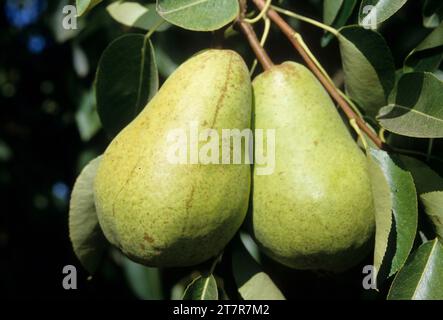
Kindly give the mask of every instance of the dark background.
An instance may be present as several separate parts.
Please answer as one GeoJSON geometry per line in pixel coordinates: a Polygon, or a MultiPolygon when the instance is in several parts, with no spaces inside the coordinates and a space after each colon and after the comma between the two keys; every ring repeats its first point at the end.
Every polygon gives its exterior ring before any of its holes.
{"type": "MultiPolygon", "coordinates": [[[[76,177],[87,162],[103,152],[110,140],[100,128],[96,118],[92,86],[96,67],[102,51],[114,39],[128,30],[111,20],[101,4],[78,23],[86,25],[73,37],[61,40],[66,34],[60,32],[60,1],[28,0],[0,0],[0,198],[1,202],[0,227],[0,294],[8,297],[79,298],[138,298],[128,277],[129,270],[110,254],[105,259],[98,273],[90,280],[73,253],[68,234],[68,210],[70,193],[76,177]],[[62,267],[69,264],[76,265],[78,272],[78,290],[64,290],[62,286],[62,267]]],[[[335,276],[315,273],[292,271],[265,260],[264,265],[288,298],[323,298],[338,299],[379,298],[375,293],[365,292],[361,288],[362,275],[360,266],[342,275],[335,276]]],[[[381,31],[386,38],[394,54],[397,67],[401,67],[404,57],[430,31],[421,26],[421,1],[410,1],[381,31]]],[[[211,33],[193,33],[173,28],[166,32],[153,35],[153,42],[159,52],[169,58],[169,64],[159,68],[163,80],[169,70],[196,52],[213,45],[215,36],[211,33]]],[[[303,24],[294,24],[332,76],[340,69],[340,60],[336,41],[324,49],[318,44],[323,32],[303,24]]],[[[300,60],[287,41],[274,29],[266,48],[275,61],[300,60]]],[[[162,270],[162,296],[169,298],[172,285],[190,274],[194,269],[162,270]]],[[[322,20],[322,1],[296,1],[297,12],[322,20]]],[[[242,36],[238,34],[225,41],[224,46],[238,50],[250,65],[252,61],[251,53],[242,36]]],[[[230,266],[228,256],[215,272],[226,276],[225,282],[231,298],[236,296],[229,270],[230,266]]],[[[397,145],[425,149],[427,144],[417,139],[393,138],[397,145]]],[[[441,155],[441,142],[435,145],[436,153],[441,155]]],[[[437,171],[441,169],[438,163],[431,163],[437,171]]],[[[363,264],[372,263],[370,257],[363,264]]],[[[290,1],[286,1],[285,6],[290,8],[290,1]]],[[[260,24],[256,31],[261,32],[260,24]]]]}

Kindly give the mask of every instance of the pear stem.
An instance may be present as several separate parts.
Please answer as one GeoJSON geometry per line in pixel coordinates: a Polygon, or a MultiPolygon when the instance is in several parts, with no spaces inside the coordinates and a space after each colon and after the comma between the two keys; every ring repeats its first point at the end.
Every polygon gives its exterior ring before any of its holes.
{"type": "Polygon", "coordinates": [[[246,0],[239,0],[240,8],[240,14],[237,23],[242,31],[246,37],[258,60],[262,66],[264,70],[268,70],[274,66],[272,61],[267,53],[262,46],[254,30],[250,24],[244,20],[245,18],[247,7],[246,0]]]}
{"type": "MultiPolygon", "coordinates": [[[[380,149],[390,149],[387,145],[383,143],[376,133],[371,130],[366,124],[364,120],[357,114],[343,97],[335,86],[324,74],[300,42],[301,36],[271,7],[267,12],[268,17],[272,20],[285,35],[294,47],[299,53],[307,65],[323,85],[328,92],[334,99],[346,115],[350,120],[355,119],[358,126],[380,149]]],[[[263,9],[265,5],[265,0],[252,0],[259,10],[263,9]]]]}

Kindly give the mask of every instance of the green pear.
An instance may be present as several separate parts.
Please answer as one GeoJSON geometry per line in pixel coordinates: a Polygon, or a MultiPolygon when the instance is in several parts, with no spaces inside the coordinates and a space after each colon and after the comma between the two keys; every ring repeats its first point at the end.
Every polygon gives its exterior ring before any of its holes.
{"type": "MultiPolygon", "coordinates": [[[[323,270],[337,272],[342,271],[358,263],[367,253],[374,231],[375,215],[366,158],[352,138],[326,91],[312,73],[302,65],[292,62],[286,62],[259,75],[253,82],[255,105],[255,129],[275,129],[275,168],[271,174],[259,174],[260,165],[255,164],[253,180],[253,203],[252,224],[254,236],[263,250],[268,256],[285,265],[297,269],[323,270]]],[[[265,150],[256,140],[256,154],[273,150],[265,150]]]]}
{"type": "MultiPolygon", "coordinates": [[[[223,50],[208,50],[193,57],[178,68],[144,109],[111,143],[104,154],[94,184],[95,200],[99,222],[107,239],[131,259],[149,266],[162,267],[188,266],[197,264],[217,255],[233,237],[245,218],[250,190],[250,165],[224,164],[211,163],[207,164],[191,162],[190,128],[193,124],[198,130],[213,129],[221,136],[222,129],[230,128],[249,129],[251,121],[252,97],[252,88],[247,67],[241,57],[233,51],[223,50]],[[177,143],[185,144],[185,163],[177,163],[170,160],[172,143],[169,139],[171,132],[186,132],[185,140],[177,143]]],[[[198,142],[198,148],[204,146],[204,139],[198,142]]]]}

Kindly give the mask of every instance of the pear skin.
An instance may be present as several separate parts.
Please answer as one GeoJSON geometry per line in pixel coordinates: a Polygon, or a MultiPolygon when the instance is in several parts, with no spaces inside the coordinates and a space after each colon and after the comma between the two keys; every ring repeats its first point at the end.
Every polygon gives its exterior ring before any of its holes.
{"type": "MultiPolygon", "coordinates": [[[[221,138],[223,129],[249,129],[251,124],[252,90],[248,70],[243,60],[237,53],[227,50],[208,50],[193,57],[178,68],[140,114],[114,139],[105,152],[95,180],[95,198],[99,221],[107,239],[130,258],[145,265],[157,267],[174,267],[195,265],[217,255],[233,237],[245,218],[250,190],[250,164],[189,164],[190,152],[188,146],[188,162],[184,164],[171,163],[168,158],[171,146],[167,139],[171,131],[185,129],[189,140],[191,123],[196,124],[200,133],[205,129],[215,129],[221,138]]],[[[199,141],[199,147],[204,143],[199,141]]]]}
{"type": "MultiPolygon", "coordinates": [[[[255,104],[254,117],[254,125],[256,129],[275,129],[275,169],[271,175],[258,175],[256,170],[260,167],[255,164],[253,180],[253,204],[252,223],[255,239],[268,256],[289,267],[297,269],[323,270],[337,272],[350,268],[359,262],[367,253],[373,236],[375,224],[375,214],[366,158],[351,136],[327,93],[320,83],[308,69],[298,63],[286,62],[259,75],[253,82],[255,104]]],[[[263,148],[256,144],[256,152],[263,152],[263,148]]]]}

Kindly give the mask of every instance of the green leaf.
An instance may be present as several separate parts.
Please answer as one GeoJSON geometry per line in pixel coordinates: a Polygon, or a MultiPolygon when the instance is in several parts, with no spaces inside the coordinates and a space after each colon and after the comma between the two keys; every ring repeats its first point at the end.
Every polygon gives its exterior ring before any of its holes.
{"type": "Polygon", "coordinates": [[[439,237],[443,240],[443,178],[439,176],[439,175],[423,162],[411,157],[401,156],[402,161],[413,176],[416,187],[417,190],[426,213],[433,224],[436,232],[439,237]]]}
{"type": "Polygon", "coordinates": [[[404,67],[405,72],[418,71],[423,71],[433,72],[437,70],[443,59],[443,22],[438,27],[429,34],[408,56],[405,60],[404,67]]]}
{"type": "Polygon", "coordinates": [[[395,158],[391,158],[389,154],[384,151],[374,149],[370,149],[369,153],[370,159],[371,184],[374,191],[376,212],[376,249],[374,257],[375,266],[379,265],[382,258],[381,266],[379,266],[377,279],[380,281],[395,274],[403,265],[408,257],[413,245],[416,233],[418,220],[417,198],[414,183],[411,174],[396,164],[400,161],[395,158]],[[382,181],[382,174],[386,181],[382,181]],[[385,192],[389,192],[387,196],[385,192]]]}
{"type": "Polygon", "coordinates": [[[158,73],[155,58],[154,49],[149,39],[139,34],[129,34],[121,37],[112,42],[105,50],[100,60],[96,76],[96,92],[97,110],[104,129],[112,136],[116,135],[118,132],[131,122],[147,104],[150,99],[156,94],[159,84],[158,73]]]}
{"type": "Polygon", "coordinates": [[[378,25],[390,18],[393,15],[408,1],[406,0],[363,0],[360,7],[359,16],[359,24],[363,26],[371,25],[373,21],[378,25]],[[367,6],[374,6],[370,11],[366,9],[371,8],[367,6]]]}
{"type": "Polygon", "coordinates": [[[162,290],[162,286],[160,274],[160,270],[156,268],[150,268],[134,262],[127,258],[123,256],[123,266],[125,275],[130,287],[134,293],[139,299],[146,300],[160,300],[164,298],[162,290]]]}
{"type": "Polygon", "coordinates": [[[245,300],[285,300],[285,298],[279,289],[268,275],[263,271],[261,267],[248,252],[241,240],[237,238],[234,244],[232,255],[232,265],[234,277],[241,297],[245,300]]]}
{"type": "Polygon", "coordinates": [[[407,73],[402,76],[398,84],[395,102],[384,107],[380,111],[377,117],[380,124],[387,130],[400,135],[419,138],[443,138],[443,82],[438,79],[432,73],[407,73]]]}
{"type": "Polygon", "coordinates": [[[113,19],[122,24],[131,27],[139,28],[145,30],[150,30],[157,27],[156,31],[163,31],[168,29],[170,25],[169,23],[166,23],[164,19],[157,14],[155,4],[142,5],[136,2],[127,2],[117,1],[119,2],[114,2],[107,6],[107,10],[113,19]]]}
{"type": "Polygon", "coordinates": [[[337,1],[324,0],[323,3],[323,20],[325,24],[332,25],[332,24],[337,16],[344,2],[344,0],[335,0],[337,1]]]}
{"type": "Polygon", "coordinates": [[[425,0],[423,7],[423,25],[428,28],[436,28],[443,20],[443,2],[440,0],[425,0]]]}
{"type": "Polygon", "coordinates": [[[382,262],[388,247],[389,237],[392,227],[393,220],[392,217],[392,202],[390,189],[384,173],[378,163],[375,162],[370,154],[368,154],[368,164],[371,180],[371,185],[373,194],[375,213],[376,229],[374,255],[374,266],[377,273],[381,268],[382,262]]]}
{"type": "Polygon", "coordinates": [[[238,0],[157,0],[157,12],[167,21],[182,28],[195,31],[211,31],[219,29],[231,22],[239,15],[239,7],[238,0]]]}
{"type": "Polygon", "coordinates": [[[443,245],[436,239],[422,245],[408,260],[405,266],[398,274],[394,280],[388,295],[389,300],[443,300],[443,245]]]}
{"type": "Polygon", "coordinates": [[[354,100],[371,116],[375,116],[377,112],[382,106],[386,105],[387,99],[395,83],[395,68],[393,58],[389,48],[383,38],[379,33],[356,26],[340,28],[338,38],[339,40],[347,93],[354,100]]]}
{"type": "Polygon", "coordinates": [[[87,92],[89,93],[84,93],[81,99],[79,107],[75,115],[75,118],[80,135],[82,141],[88,141],[98,132],[101,127],[100,121],[95,108],[95,95],[93,91],[87,92]]]}
{"type": "Polygon", "coordinates": [[[438,192],[433,192],[422,194],[421,193],[420,198],[424,206],[426,212],[428,216],[434,225],[435,231],[439,238],[443,241],[443,190],[438,192]]]}
{"type": "Polygon", "coordinates": [[[96,213],[93,189],[93,183],[98,166],[101,160],[101,156],[89,163],[83,170],[77,179],[74,186],[71,196],[69,214],[69,233],[74,252],[84,267],[92,274],[97,270],[100,261],[107,244],[99,224],[96,213]]]}
{"type": "Polygon", "coordinates": [[[101,0],[76,0],[77,15],[80,16],[82,16],[83,15],[94,7],[101,2],[103,1],[101,0]]]}
{"type": "Polygon", "coordinates": [[[408,156],[402,155],[400,158],[402,163],[404,164],[408,171],[410,171],[413,177],[416,188],[419,195],[426,193],[437,191],[443,191],[443,178],[439,176],[439,174],[433,170],[427,165],[423,162],[414,158],[408,156]]]}
{"type": "MultiPolygon", "coordinates": [[[[343,27],[347,22],[355,8],[357,0],[345,0],[335,1],[326,0],[324,3],[324,17],[325,23],[337,29],[343,27]],[[339,8],[337,6],[340,4],[339,8]]],[[[324,47],[328,45],[330,41],[334,38],[334,35],[327,33],[321,38],[321,45],[324,47]]]]}
{"type": "Polygon", "coordinates": [[[183,300],[218,300],[218,292],[216,280],[212,274],[200,276],[195,279],[189,284],[184,293],[183,300]]]}

